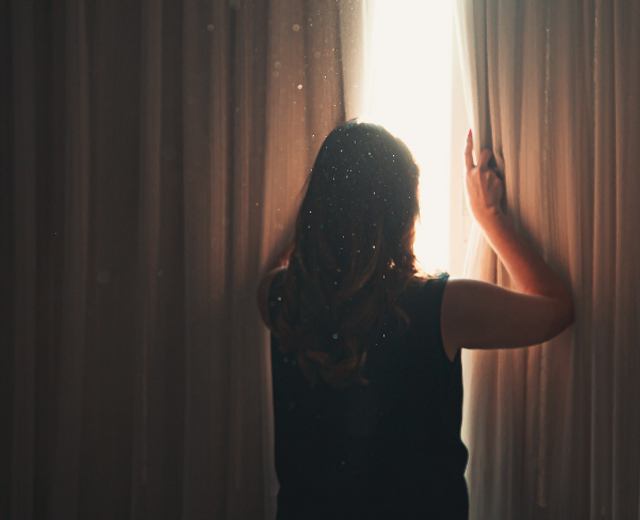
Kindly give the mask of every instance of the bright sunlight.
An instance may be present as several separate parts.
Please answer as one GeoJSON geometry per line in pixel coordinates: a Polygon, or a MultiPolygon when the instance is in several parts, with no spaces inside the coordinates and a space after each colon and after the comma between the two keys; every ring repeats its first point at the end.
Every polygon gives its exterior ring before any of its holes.
{"type": "Polygon", "coordinates": [[[423,269],[427,272],[450,269],[450,169],[451,124],[452,2],[444,0],[376,0],[370,3],[373,8],[372,32],[367,56],[366,79],[368,90],[365,95],[366,120],[382,124],[407,143],[420,167],[420,185],[421,217],[416,236],[415,251],[423,269]]]}

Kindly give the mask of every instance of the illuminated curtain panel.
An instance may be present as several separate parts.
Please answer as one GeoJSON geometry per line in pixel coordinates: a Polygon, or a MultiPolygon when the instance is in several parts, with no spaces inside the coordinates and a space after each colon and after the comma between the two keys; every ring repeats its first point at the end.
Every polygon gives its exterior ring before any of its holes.
{"type": "MultiPolygon", "coordinates": [[[[572,287],[576,306],[576,324],[559,338],[540,346],[512,351],[464,352],[465,392],[464,438],[471,451],[468,472],[472,519],[605,518],[615,520],[640,519],[638,498],[640,485],[640,379],[636,375],[640,367],[640,270],[638,266],[640,217],[640,183],[633,146],[640,138],[640,71],[640,3],[622,2],[457,0],[456,18],[462,50],[467,97],[476,137],[475,150],[492,147],[505,174],[507,210],[518,229],[572,287]]],[[[509,286],[508,275],[478,231],[473,229],[467,261],[466,275],[509,286]]]]}
{"type": "MultiPolygon", "coordinates": [[[[345,121],[341,29],[348,34],[348,48],[345,54],[356,61],[360,35],[355,26],[360,19],[357,1],[345,7],[334,0],[274,0],[268,3],[269,31],[266,65],[266,131],[264,174],[264,192],[260,211],[263,223],[260,256],[261,273],[284,248],[293,235],[295,220],[311,168],[321,144],[334,127],[345,121]]],[[[268,331],[260,323],[261,343],[242,342],[246,350],[233,353],[238,367],[248,358],[255,357],[260,363],[260,370],[254,374],[260,381],[259,393],[246,394],[242,386],[248,384],[247,374],[239,370],[235,383],[238,396],[246,401],[236,407],[237,417],[232,424],[233,432],[244,437],[236,443],[235,460],[243,462],[243,469],[232,470],[230,485],[234,486],[232,494],[238,513],[246,510],[242,505],[246,492],[241,470],[248,474],[264,471],[266,518],[274,518],[278,486],[274,469],[273,412],[271,394],[269,343],[268,331]],[[242,409],[257,402],[262,405],[262,431],[256,433],[242,416],[242,409]],[[262,459],[247,459],[243,455],[262,441],[262,459]]],[[[253,300],[258,279],[254,277],[250,283],[250,295],[253,300]]],[[[245,324],[239,318],[235,329],[240,337],[245,324]]],[[[257,518],[249,514],[238,518],[257,518]]]]}
{"type": "Polygon", "coordinates": [[[293,228],[285,229],[287,225],[291,226],[303,194],[303,189],[318,151],[324,139],[333,128],[345,120],[342,86],[339,4],[325,0],[278,0],[270,3],[269,13],[271,24],[279,27],[271,33],[266,68],[268,81],[267,104],[267,122],[268,126],[266,156],[265,205],[266,221],[263,256],[265,260],[281,251],[293,228]]]}

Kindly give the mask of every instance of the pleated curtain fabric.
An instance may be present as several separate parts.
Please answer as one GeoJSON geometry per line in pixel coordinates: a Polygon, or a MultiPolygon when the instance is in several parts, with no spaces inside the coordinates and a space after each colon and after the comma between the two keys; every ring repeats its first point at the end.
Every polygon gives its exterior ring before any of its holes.
{"type": "MultiPolygon", "coordinates": [[[[628,520],[640,518],[640,291],[640,173],[637,156],[640,128],[640,7],[639,1],[539,0],[457,0],[456,15],[467,101],[475,133],[475,152],[492,147],[506,182],[506,208],[511,221],[573,289],[576,323],[558,338],[537,347],[507,351],[465,352],[463,358],[465,391],[464,438],[471,452],[468,470],[472,519],[597,519],[628,520]]],[[[469,241],[465,275],[510,287],[509,277],[476,227],[469,241]]]]}
{"type": "Polygon", "coordinates": [[[2,3],[1,57],[1,178],[0,405],[0,518],[23,519],[147,518],[152,519],[253,519],[274,517],[277,483],[274,473],[267,333],[259,319],[254,296],[260,274],[283,241],[316,152],[327,133],[345,118],[340,22],[352,6],[332,0],[69,0],[64,2],[17,0],[2,3]]]}

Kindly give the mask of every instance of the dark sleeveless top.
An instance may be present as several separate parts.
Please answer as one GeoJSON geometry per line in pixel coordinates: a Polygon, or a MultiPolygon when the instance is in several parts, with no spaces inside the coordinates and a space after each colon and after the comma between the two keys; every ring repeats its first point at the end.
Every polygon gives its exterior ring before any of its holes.
{"type": "MultiPolygon", "coordinates": [[[[440,310],[443,291],[449,275],[412,282],[398,299],[398,303],[410,318],[409,330],[400,333],[397,326],[384,326],[376,342],[367,346],[367,358],[362,372],[370,383],[337,390],[320,380],[313,388],[301,373],[294,356],[281,354],[277,338],[271,336],[271,347],[275,425],[275,454],[276,470],[280,485],[277,520],[403,519],[466,520],[468,516],[468,495],[464,474],[469,454],[460,437],[463,393],[460,352],[452,363],[444,351],[440,330],[440,310]]],[[[275,321],[281,302],[284,271],[280,271],[271,284],[269,296],[270,320],[275,321]]]]}

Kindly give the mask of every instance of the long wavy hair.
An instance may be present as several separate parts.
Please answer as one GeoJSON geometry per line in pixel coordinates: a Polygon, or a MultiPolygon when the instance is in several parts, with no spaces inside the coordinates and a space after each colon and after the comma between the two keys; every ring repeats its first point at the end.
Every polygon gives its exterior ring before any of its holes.
{"type": "Polygon", "coordinates": [[[318,154],[307,184],[307,190],[297,217],[294,246],[284,280],[283,302],[271,330],[279,340],[281,351],[296,357],[305,376],[314,384],[320,379],[335,387],[342,387],[355,383],[368,384],[362,373],[368,343],[375,340],[385,320],[397,319],[401,328],[408,326],[409,318],[396,303],[397,298],[417,272],[413,248],[415,223],[419,213],[418,183],[419,170],[407,146],[381,126],[352,120],[334,129],[325,140],[318,154]]]}

